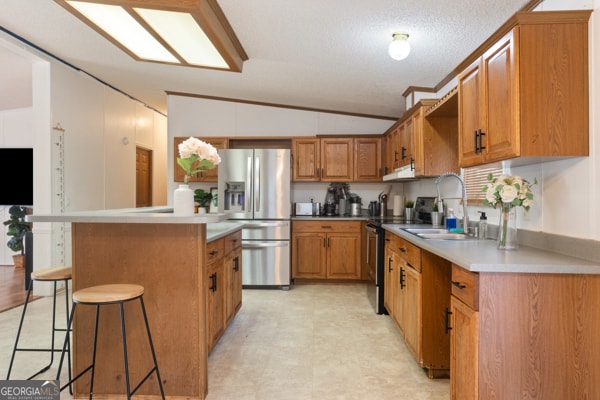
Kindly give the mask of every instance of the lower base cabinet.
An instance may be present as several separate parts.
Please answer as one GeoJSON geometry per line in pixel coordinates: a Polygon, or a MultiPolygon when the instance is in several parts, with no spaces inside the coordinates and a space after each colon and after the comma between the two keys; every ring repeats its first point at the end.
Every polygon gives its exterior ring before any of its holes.
{"type": "Polygon", "coordinates": [[[361,280],[361,221],[336,221],[324,220],[322,221],[294,221],[292,233],[292,278],[297,279],[361,280]]]}
{"type": "Polygon", "coordinates": [[[384,282],[384,303],[387,310],[398,326],[404,338],[407,347],[421,367],[426,368],[429,378],[448,377],[450,368],[450,339],[447,322],[450,305],[450,291],[451,263],[406,241],[398,236],[391,234],[386,234],[384,282]]]}
{"type": "Polygon", "coordinates": [[[600,328],[600,275],[543,273],[501,273],[487,272],[473,273],[454,265],[452,269],[451,330],[451,400],[491,399],[600,399],[600,377],[598,335],[600,328]]]}
{"type": "Polygon", "coordinates": [[[208,351],[212,350],[241,306],[242,302],[241,230],[222,238],[218,239],[207,244],[207,331],[208,351]]]}

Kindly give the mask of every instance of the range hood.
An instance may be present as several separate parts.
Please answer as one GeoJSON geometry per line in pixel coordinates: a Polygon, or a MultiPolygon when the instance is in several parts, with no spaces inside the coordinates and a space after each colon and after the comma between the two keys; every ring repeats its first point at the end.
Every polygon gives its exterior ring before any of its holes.
{"type": "Polygon", "coordinates": [[[412,163],[410,164],[396,169],[391,173],[383,176],[383,181],[389,181],[413,179],[415,178],[415,170],[412,163]]]}

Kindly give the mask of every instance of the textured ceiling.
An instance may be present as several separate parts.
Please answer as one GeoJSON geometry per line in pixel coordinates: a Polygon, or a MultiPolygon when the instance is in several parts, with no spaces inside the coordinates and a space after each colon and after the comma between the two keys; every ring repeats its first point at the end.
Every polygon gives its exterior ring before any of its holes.
{"type": "MultiPolygon", "coordinates": [[[[402,93],[410,86],[434,87],[516,11],[528,4],[528,0],[423,0],[419,1],[397,0],[217,0],[249,57],[240,73],[137,62],[131,58],[51,0],[1,0],[0,26],[58,57],[78,67],[156,109],[166,113],[166,91],[223,97],[345,112],[386,116],[400,116],[405,108],[402,93]],[[395,31],[409,32],[412,50],[408,58],[402,61],[392,60],[387,53],[387,47],[395,31]]],[[[5,65],[0,71],[3,76],[10,67],[6,57],[0,54],[0,62],[5,65]]]]}

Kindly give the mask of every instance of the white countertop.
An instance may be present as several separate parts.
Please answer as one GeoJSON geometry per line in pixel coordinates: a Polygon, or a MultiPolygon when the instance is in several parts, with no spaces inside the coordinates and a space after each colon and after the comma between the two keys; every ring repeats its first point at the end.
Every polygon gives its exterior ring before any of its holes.
{"type": "Polygon", "coordinates": [[[53,214],[34,214],[26,216],[26,221],[31,222],[59,222],[82,223],[136,223],[189,224],[203,224],[220,222],[227,219],[227,214],[195,214],[191,216],[174,215],[171,207],[145,207],[143,208],[135,208],[103,210],[72,212],[53,214]]]}
{"type": "MultiPolygon", "coordinates": [[[[541,273],[547,273],[600,274],[600,264],[586,260],[528,247],[521,246],[516,250],[507,251],[497,249],[496,240],[456,240],[424,239],[401,229],[419,227],[414,225],[384,224],[383,228],[430,252],[450,261],[455,264],[470,271],[479,272],[541,273]]],[[[421,227],[431,228],[431,225],[422,225],[421,227]]]]}
{"type": "Polygon", "coordinates": [[[211,242],[218,239],[226,236],[240,229],[244,226],[244,222],[224,221],[225,222],[211,223],[207,224],[207,242],[211,242]]]}

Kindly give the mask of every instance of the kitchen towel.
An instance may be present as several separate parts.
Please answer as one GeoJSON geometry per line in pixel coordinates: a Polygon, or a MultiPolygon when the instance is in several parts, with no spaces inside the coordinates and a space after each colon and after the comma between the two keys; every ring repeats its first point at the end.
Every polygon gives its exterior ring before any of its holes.
{"type": "Polygon", "coordinates": [[[394,195],[393,202],[393,216],[401,216],[403,215],[404,205],[404,196],[398,195],[394,195]]]}

